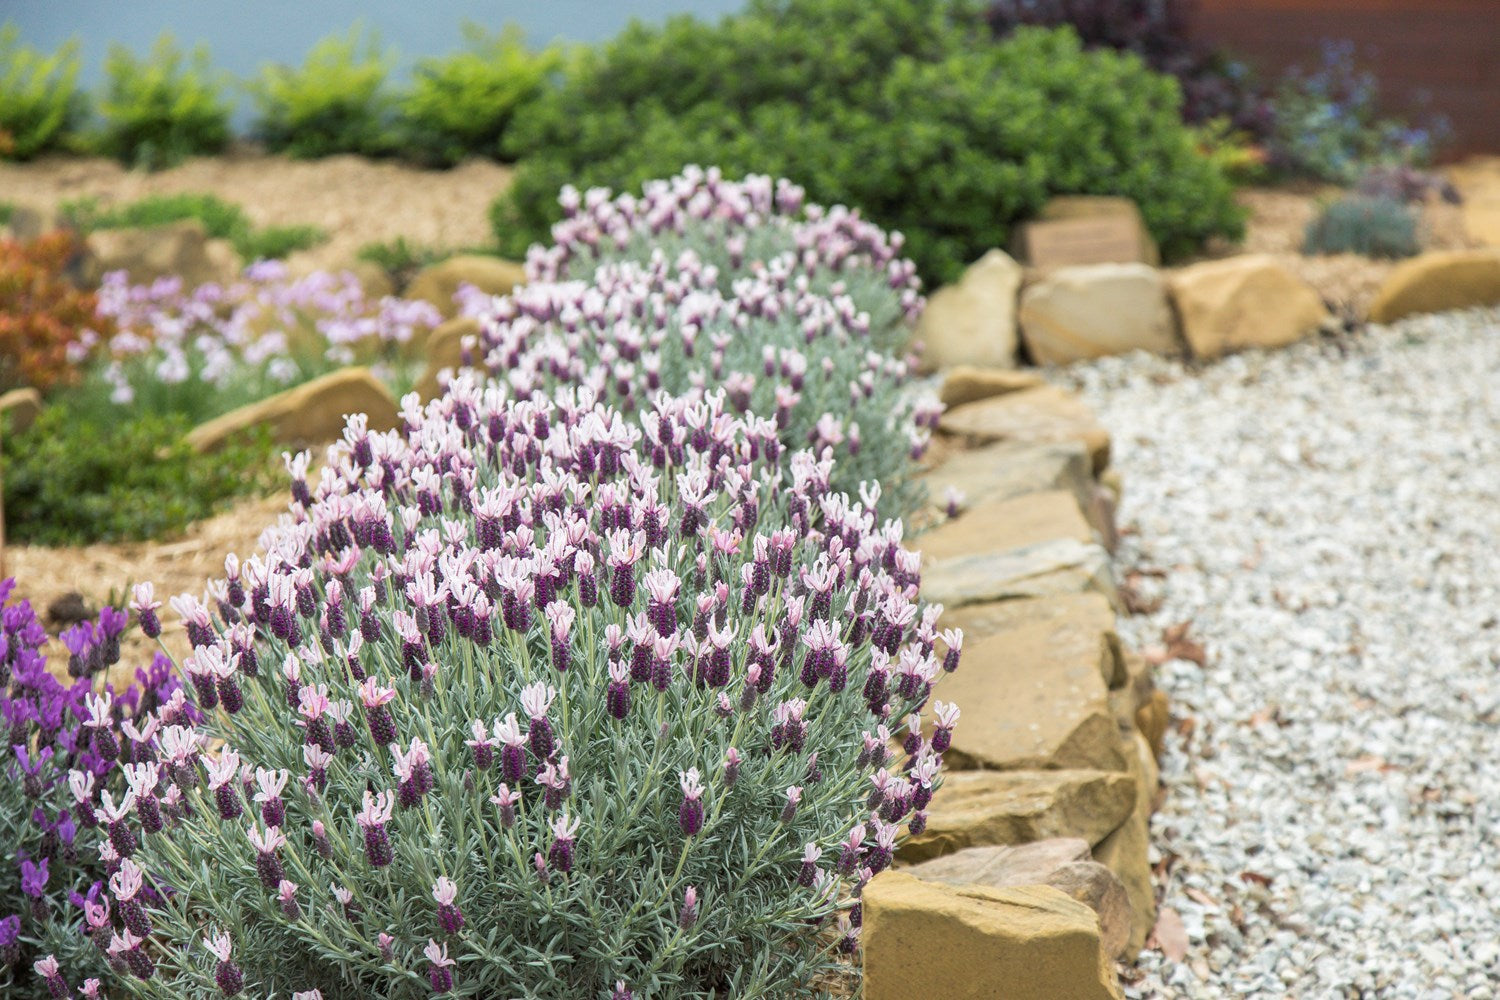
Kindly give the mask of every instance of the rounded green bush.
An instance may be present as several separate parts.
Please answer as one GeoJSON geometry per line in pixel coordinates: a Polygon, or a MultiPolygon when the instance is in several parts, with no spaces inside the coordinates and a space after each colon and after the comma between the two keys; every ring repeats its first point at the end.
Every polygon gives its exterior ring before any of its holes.
{"type": "Polygon", "coordinates": [[[949,280],[987,249],[1007,243],[1011,229],[1055,194],[1119,194],[1138,201],[1151,232],[1168,256],[1188,254],[1210,235],[1237,235],[1243,223],[1228,178],[1201,151],[1178,115],[1180,96],[1176,81],[1147,69],[1137,58],[1108,51],[1085,52],[1071,30],[1025,30],[996,45],[946,0],[765,0],[715,26],[682,17],[657,28],[635,24],[614,41],[579,60],[560,89],[519,114],[507,140],[510,154],[525,157],[513,188],[492,207],[492,221],[502,245],[512,253],[545,236],[557,215],[555,192],[564,184],[630,189],[689,164],[717,164],[730,178],[754,171],[793,177],[815,201],[859,206],[873,221],[908,234],[908,251],[929,281],[949,280]]]}

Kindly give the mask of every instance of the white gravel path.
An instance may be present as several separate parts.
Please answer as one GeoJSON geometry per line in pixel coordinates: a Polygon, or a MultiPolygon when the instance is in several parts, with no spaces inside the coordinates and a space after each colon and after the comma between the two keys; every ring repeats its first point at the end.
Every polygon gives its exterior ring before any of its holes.
{"type": "Polygon", "coordinates": [[[1164,904],[1181,915],[1189,939],[1183,962],[1146,952],[1130,997],[1485,998],[1500,997],[1500,311],[1478,311],[1426,317],[1370,330],[1344,342],[1311,341],[1278,353],[1241,355],[1195,372],[1176,362],[1141,356],[1100,361],[1066,370],[1114,433],[1125,489],[1121,565],[1165,569],[1159,611],[1121,622],[1137,648],[1159,641],[1163,627],[1189,619],[1210,654],[1206,667],[1172,659],[1157,674],[1190,731],[1169,733],[1164,775],[1170,793],[1153,826],[1153,860],[1168,859],[1164,904]]]}

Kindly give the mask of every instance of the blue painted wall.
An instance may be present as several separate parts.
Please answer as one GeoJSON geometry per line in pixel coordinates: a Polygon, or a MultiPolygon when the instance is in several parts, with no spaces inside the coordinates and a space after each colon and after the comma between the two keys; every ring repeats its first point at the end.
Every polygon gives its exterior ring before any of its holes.
{"type": "Polygon", "coordinates": [[[398,49],[404,68],[418,57],[447,53],[461,45],[460,25],[467,18],[494,30],[510,21],[521,25],[534,45],[556,38],[590,43],[611,37],[635,17],[656,22],[672,14],[689,13],[711,20],[743,8],[744,0],[498,0],[486,3],[475,0],[384,0],[372,3],[353,0],[33,0],[0,0],[0,19],[18,24],[24,41],[48,50],[76,35],[83,45],[83,83],[90,86],[100,82],[103,59],[110,44],[118,42],[144,53],[163,30],[171,30],[181,44],[207,43],[215,64],[238,77],[250,76],[266,61],[299,64],[310,47],[327,34],[345,31],[358,19],[379,32],[384,45],[398,49]]]}

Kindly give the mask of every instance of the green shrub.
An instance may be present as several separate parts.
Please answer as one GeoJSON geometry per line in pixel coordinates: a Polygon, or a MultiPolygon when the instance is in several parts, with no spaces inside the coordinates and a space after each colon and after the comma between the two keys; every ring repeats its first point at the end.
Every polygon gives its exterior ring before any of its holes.
{"type": "Polygon", "coordinates": [[[329,36],[315,44],[300,69],[276,64],[263,67],[260,78],[248,86],[260,113],[253,130],[273,151],[282,151],[299,158],[315,158],[340,153],[379,155],[392,151],[391,122],[393,98],[385,83],[396,62],[394,51],[380,51],[378,37],[355,24],[346,35],[329,36]]]}
{"type": "Polygon", "coordinates": [[[356,254],[357,259],[372,263],[384,270],[398,291],[404,289],[422,268],[441,262],[453,255],[453,251],[408,242],[403,235],[392,241],[368,243],[360,247],[356,254]]]}
{"type": "Polygon", "coordinates": [[[0,158],[26,160],[59,147],[79,125],[86,114],[86,100],[76,84],[79,70],[79,43],[74,39],[53,53],[45,54],[34,48],[20,44],[18,26],[7,23],[0,30],[0,158]]]}
{"type": "Polygon", "coordinates": [[[558,213],[555,193],[566,183],[631,190],[649,178],[674,174],[687,164],[719,165],[730,178],[754,171],[788,176],[807,188],[810,200],[856,206],[880,225],[905,232],[908,252],[929,281],[951,279],[969,262],[1007,241],[1012,226],[1035,212],[1051,194],[1119,194],[1136,199],[1153,234],[1168,255],[1187,254],[1211,234],[1237,235],[1243,222],[1222,169],[1199,151],[1194,134],[1180,122],[1176,81],[1148,70],[1135,57],[1108,51],[1084,52],[1072,31],[1027,29],[995,45],[948,0],[763,0],[717,26],[679,17],[658,28],[635,23],[614,41],[578,60],[561,88],[520,113],[507,141],[508,152],[524,156],[513,188],[492,207],[492,221],[505,251],[514,254],[532,240],[544,240],[558,213]]]}
{"type": "Polygon", "coordinates": [[[148,196],[133,203],[110,209],[102,208],[96,198],[88,197],[63,202],[59,209],[60,216],[73,227],[85,232],[100,229],[155,226],[188,219],[199,219],[210,237],[230,240],[243,260],[278,259],[326,240],[326,233],[316,226],[302,225],[255,228],[241,207],[211,194],[182,193],[148,196]]]}
{"type": "Polygon", "coordinates": [[[99,106],[103,129],[97,140],[100,151],[125,163],[154,169],[173,165],[188,156],[221,152],[230,139],[229,118],[232,107],[224,95],[225,77],[211,68],[207,48],[199,44],[186,58],[169,33],[162,33],[146,59],[138,58],[121,45],[112,47],[105,63],[107,82],[99,106]]]}
{"type": "Polygon", "coordinates": [[[468,47],[445,57],[425,59],[417,64],[411,86],[400,101],[403,154],[432,165],[451,166],[467,156],[500,157],[501,141],[517,110],[541,97],[550,79],[563,67],[564,51],[555,45],[535,53],[525,45],[523,32],[513,24],[493,36],[473,23],[464,23],[463,34],[468,47]]]}
{"type": "Polygon", "coordinates": [[[1327,206],[1306,230],[1304,252],[1310,254],[1356,253],[1372,257],[1401,258],[1415,255],[1420,249],[1417,237],[1415,216],[1404,203],[1392,198],[1353,195],[1345,197],[1327,206]]]}
{"type": "Polygon", "coordinates": [[[8,533],[12,541],[46,545],[66,545],[146,539],[174,533],[218,510],[226,499],[265,488],[272,480],[272,446],[265,435],[247,438],[216,453],[198,454],[183,439],[190,426],[184,418],[141,415],[121,420],[97,421],[76,416],[64,405],[51,405],[24,433],[3,435],[4,497],[8,533]]]}

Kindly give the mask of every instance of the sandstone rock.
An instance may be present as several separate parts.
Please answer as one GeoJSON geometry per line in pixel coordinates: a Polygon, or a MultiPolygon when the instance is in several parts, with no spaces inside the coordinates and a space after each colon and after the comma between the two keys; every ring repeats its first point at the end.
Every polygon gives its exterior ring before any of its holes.
{"type": "Polygon", "coordinates": [[[960,707],[964,722],[956,730],[946,759],[958,767],[1006,770],[1083,768],[1124,771],[1128,764],[1115,718],[1109,705],[1107,683],[1114,674],[1114,655],[1106,636],[1086,623],[1062,619],[1029,623],[992,635],[972,645],[966,642],[959,671],[943,679],[942,698],[960,707]]]}
{"type": "MultiPolygon", "coordinates": [[[[1110,688],[1125,685],[1129,680],[1125,655],[1116,630],[1118,617],[1103,594],[1081,593],[971,605],[944,611],[938,622],[938,629],[959,628],[963,630],[965,644],[971,646],[997,634],[1028,626],[1048,625],[1056,628],[1057,642],[1074,642],[1081,649],[1086,648],[1091,636],[1100,636],[1108,648],[1107,662],[1102,671],[1110,688]]],[[[1138,705],[1132,694],[1129,708],[1133,715],[1138,705]]]]}
{"type": "Polygon", "coordinates": [[[1014,846],[975,847],[900,869],[905,873],[926,881],[954,885],[978,885],[996,890],[1033,885],[1050,885],[1094,910],[1100,922],[1101,944],[1112,957],[1123,951],[1128,939],[1132,917],[1128,896],[1113,872],[1091,860],[1088,842],[1075,838],[1057,838],[1014,846]]]}
{"type": "Polygon", "coordinates": [[[951,407],[1046,384],[1045,379],[1035,371],[1016,369],[984,368],[967,365],[958,365],[945,373],[939,396],[944,406],[951,407]]]}
{"type": "Polygon", "coordinates": [[[1082,220],[1102,220],[1119,219],[1135,230],[1135,246],[1128,256],[1122,256],[1120,260],[1138,262],[1153,266],[1160,265],[1159,249],[1147,229],[1139,208],[1132,199],[1116,196],[1080,195],[1067,195],[1052,197],[1039,211],[1036,222],[1056,222],[1082,220]]]}
{"type": "Polygon", "coordinates": [[[344,368],[230,412],[198,426],[186,438],[199,451],[214,450],[239,433],[260,426],[268,427],[273,440],[291,445],[328,443],[341,437],[347,414],[363,413],[368,415],[370,430],[383,431],[398,427],[397,407],[389,390],[365,368],[344,368]]]}
{"type": "Polygon", "coordinates": [[[1113,580],[1109,555],[1101,546],[1080,543],[1072,539],[1057,539],[998,554],[988,554],[948,559],[923,571],[921,590],[924,600],[955,608],[977,603],[1085,592],[1102,593],[1113,606],[1119,607],[1119,596],[1113,580]]]}
{"type": "Polygon", "coordinates": [[[477,336],[479,332],[479,320],[473,317],[457,317],[443,321],[428,337],[424,346],[427,363],[426,369],[413,388],[424,402],[441,394],[440,374],[445,370],[455,370],[463,364],[463,341],[465,337],[477,336]]]}
{"type": "Polygon", "coordinates": [[[1003,442],[1034,444],[1079,441],[1088,449],[1095,475],[1108,466],[1110,441],[1109,434],[1099,423],[1093,411],[1074,394],[1051,385],[1015,392],[948,410],[941,418],[940,429],[976,444],[1003,442]]]}
{"type": "Polygon", "coordinates": [[[1094,531],[1085,519],[1073,494],[1062,489],[1021,494],[1007,499],[981,502],[940,526],[921,535],[918,544],[925,565],[953,558],[991,553],[996,554],[1055,539],[1071,539],[1081,543],[1094,542],[1094,531]]]}
{"type": "Polygon", "coordinates": [[[178,275],[188,288],[209,282],[224,284],[234,280],[240,272],[241,263],[232,249],[208,239],[203,224],[194,218],[153,227],[97,230],[84,239],[84,250],[76,267],[81,283],[96,286],[105,274],[117,270],[125,270],[133,284],[149,283],[163,277],[178,275]]]}
{"type": "Polygon", "coordinates": [[[1385,279],[1370,308],[1369,318],[1372,322],[1386,324],[1412,314],[1446,311],[1500,303],[1500,249],[1437,251],[1423,254],[1398,264],[1385,279]]]}
{"type": "Polygon", "coordinates": [[[903,843],[898,855],[903,862],[925,861],[975,847],[1022,844],[1054,838],[1077,838],[1096,845],[1128,819],[1134,809],[1137,787],[1128,772],[1079,769],[1039,771],[955,771],[946,775],[929,808],[927,830],[903,843]]]}
{"type": "Polygon", "coordinates": [[[1088,907],[1047,886],[995,890],[982,887],[954,887],[927,883],[899,872],[883,872],[862,891],[865,1000],[910,1000],[915,995],[957,1000],[1119,1000],[1121,995],[1110,960],[1100,944],[1097,916],[1088,907]]]}
{"type": "Polygon", "coordinates": [[[1167,694],[1160,690],[1154,690],[1147,701],[1136,709],[1134,717],[1135,726],[1150,748],[1155,759],[1159,760],[1163,752],[1165,734],[1170,721],[1170,703],[1167,694]]]}
{"type": "Polygon", "coordinates": [[[1080,442],[1066,441],[1036,445],[1003,443],[956,451],[939,466],[922,477],[932,504],[939,510],[946,509],[946,499],[950,488],[962,496],[960,510],[967,510],[978,504],[1005,500],[1031,492],[1062,489],[1071,492],[1082,510],[1092,494],[1094,485],[1088,453],[1080,442]]]}
{"type": "MultiPolygon", "coordinates": [[[[1067,863],[1091,860],[1091,846],[1086,840],[1075,837],[1057,837],[1021,844],[970,847],[914,864],[901,866],[900,870],[925,881],[959,885],[975,884],[998,888],[1042,883],[1054,871],[1067,863]]],[[[961,774],[972,774],[977,772],[957,772],[961,774]]]]}
{"type": "Polygon", "coordinates": [[[1184,336],[1194,356],[1212,359],[1243,348],[1276,348],[1292,343],[1315,331],[1329,317],[1317,292],[1268,254],[1250,254],[1191,265],[1173,274],[1168,280],[1184,336]]]}
{"type": "Polygon", "coordinates": [[[966,270],[958,283],[941,288],[930,296],[917,328],[917,339],[924,344],[923,363],[930,368],[944,368],[956,365],[967,365],[995,368],[1014,368],[1017,340],[1015,321],[1016,298],[1022,279],[1022,269],[1009,255],[999,250],[991,250],[966,270]]]}
{"type": "Polygon", "coordinates": [[[1101,946],[1111,958],[1120,958],[1128,952],[1134,917],[1129,896],[1123,885],[1110,869],[1094,861],[1077,861],[1059,867],[1042,883],[1055,888],[1094,911],[1099,921],[1101,946]]]}
{"type": "Polygon", "coordinates": [[[1180,348],[1163,278],[1154,267],[1138,264],[1101,264],[1057,269],[1022,292],[1019,321],[1022,338],[1033,361],[1039,364],[1066,364],[1080,360],[1141,350],[1159,354],[1177,353],[1180,348]]]}
{"type": "Polygon", "coordinates": [[[1149,858],[1149,819],[1153,806],[1157,777],[1154,759],[1142,739],[1132,739],[1128,754],[1131,780],[1137,793],[1131,813],[1121,826],[1094,846],[1094,860],[1106,866],[1119,878],[1129,898],[1133,917],[1125,958],[1129,962],[1138,953],[1155,922],[1156,905],[1149,858]],[[1142,789],[1150,789],[1150,795],[1138,794],[1142,789]]]}
{"type": "Polygon", "coordinates": [[[459,255],[425,268],[416,275],[405,290],[405,298],[420,299],[433,303],[447,319],[457,314],[454,296],[462,284],[469,284],[490,295],[506,295],[525,281],[524,265],[515,262],[483,255],[459,255]]]}
{"type": "Polygon", "coordinates": [[[42,398],[36,389],[29,387],[23,387],[0,394],[0,426],[10,433],[21,433],[28,429],[41,413],[43,406],[42,398]]]}

